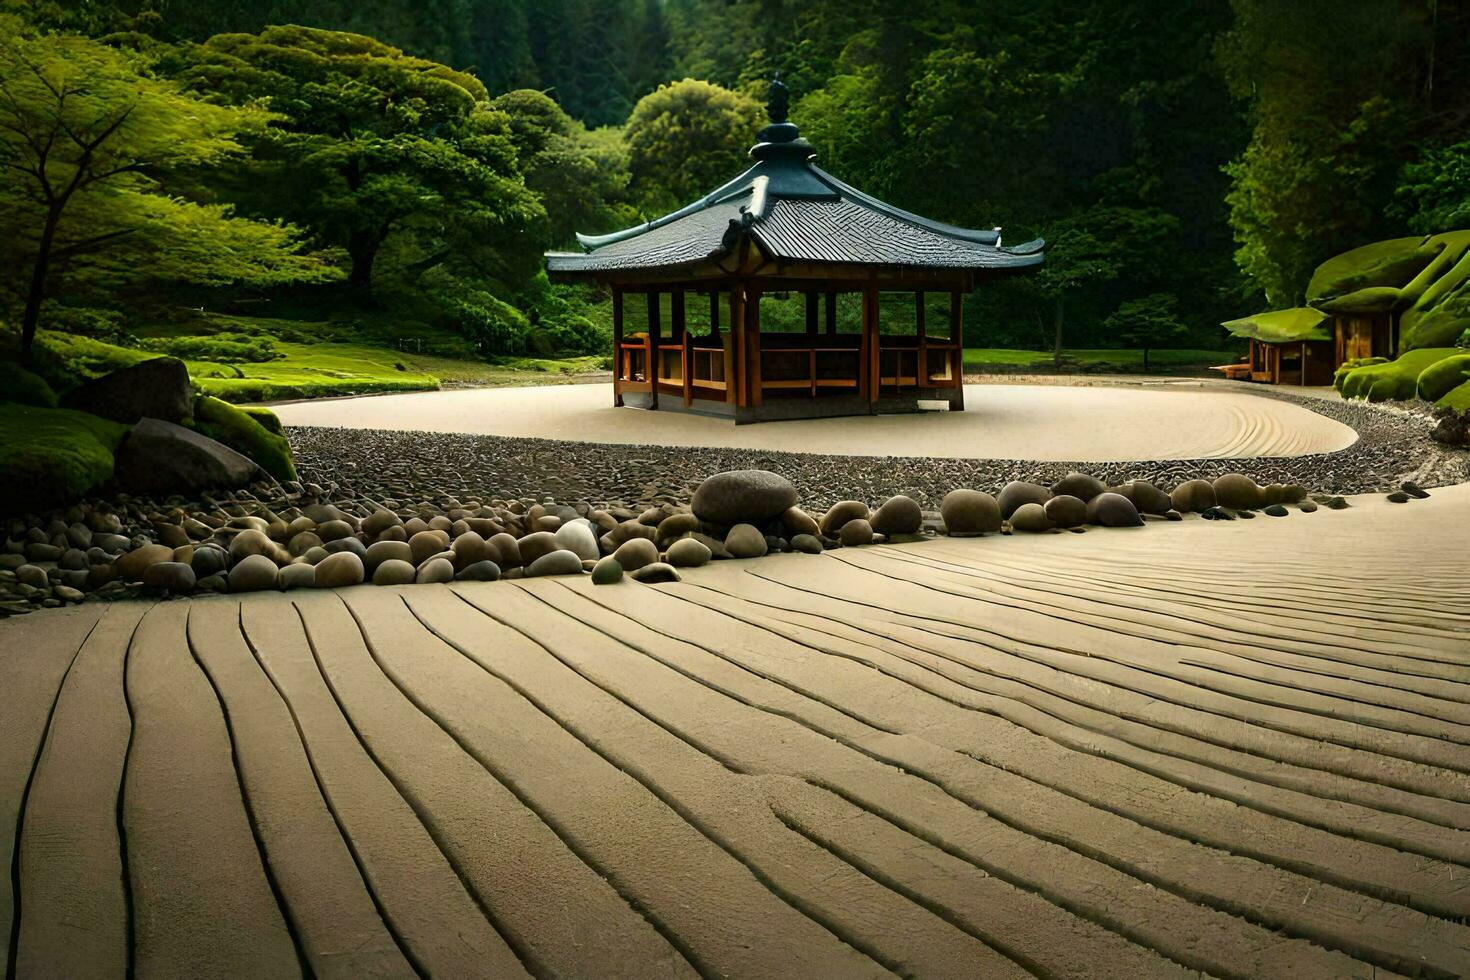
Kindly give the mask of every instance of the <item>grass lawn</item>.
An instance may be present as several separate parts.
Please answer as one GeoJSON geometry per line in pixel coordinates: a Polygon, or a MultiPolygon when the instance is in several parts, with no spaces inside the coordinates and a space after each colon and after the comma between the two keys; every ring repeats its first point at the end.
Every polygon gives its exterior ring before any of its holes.
{"type": "MultiPolygon", "coordinates": [[[[967,348],[964,352],[964,367],[967,372],[982,373],[988,370],[1012,370],[1033,367],[1039,372],[1051,371],[1053,360],[1051,351],[967,348]]],[[[1157,349],[1149,351],[1149,370],[1172,370],[1205,367],[1239,361],[1240,352],[1193,349],[1157,349]]],[[[1143,368],[1143,351],[1139,349],[1066,349],[1063,354],[1075,365],[1084,369],[1141,372],[1143,368]]]]}

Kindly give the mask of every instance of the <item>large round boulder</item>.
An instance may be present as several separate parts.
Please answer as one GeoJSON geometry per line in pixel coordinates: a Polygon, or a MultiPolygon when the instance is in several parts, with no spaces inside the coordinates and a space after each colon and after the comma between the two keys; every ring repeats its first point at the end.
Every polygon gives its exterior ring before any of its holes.
{"type": "Polygon", "coordinates": [[[1239,510],[1256,508],[1262,505],[1262,492],[1260,487],[1250,478],[1238,473],[1230,473],[1214,479],[1213,487],[1218,505],[1239,510]]]}
{"type": "Polygon", "coordinates": [[[722,526],[731,526],[742,523],[762,524],[797,504],[798,495],[791,483],[782,476],[766,470],[747,469],[718,473],[705,479],[696,490],[691,502],[692,512],[703,521],[722,526]]]}
{"type": "Polygon", "coordinates": [[[583,573],[582,559],[575,553],[565,550],[555,550],[535,558],[525,570],[525,577],[561,575],[578,575],[583,573]]]}
{"type": "Polygon", "coordinates": [[[631,539],[618,546],[613,556],[624,571],[630,572],[659,560],[658,548],[652,540],[640,537],[631,539]]]}
{"type": "Polygon", "coordinates": [[[820,528],[816,520],[799,507],[792,507],[783,512],[781,516],[781,524],[788,537],[792,537],[803,534],[814,536],[820,535],[820,528]]]}
{"type": "Polygon", "coordinates": [[[1029,502],[1019,506],[1009,519],[1011,527],[1016,531],[1031,532],[1042,532],[1050,529],[1053,525],[1042,504],[1029,502]]]}
{"type": "Polygon", "coordinates": [[[558,547],[571,551],[584,560],[595,560],[600,557],[601,552],[591,524],[584,519],[576,519],[560,526],[554,534],[558,547]]]}
{"type": "Polygon", "coordinates": [[[1208,481],[1201,479],[1192,479],[1179,484],[1170,494],[1173,509],[1182,513],[1202,512],[1217,505],[1217,501],[1213,485],[1208,481]]]}
{"type": "Polygon", "coordinates": [[[856,519],[843,524],[838,536],[840,543],[845,547],[856,547],[872,544],[874,540],[874,530],[870,522],[864,519],[856,519]]]}
{"type": "Polygon", "coordinates": [[[176,594],[191,592],[196,585],[196,574],[190,565],[174,561],[164,561],[149,565],[144,571],[142,578],[145,585],[176,594]]]}
{"type": "Polygon", "coordinates": [[[416,570],[409,561],[397,558],[388,558],[379,563],[373,572],[371,581],[376,585],[406,585],[414,582],[416,570]]]}
{"type": "Polygon", "coordinates": [[[456,572],[455,579],[459,581],[471,581],[486,582],[498,580],[501,576],[501,570],[499,566],[494,560],[486,559],[467,566],[456,572]]]}
{"type": "Polygon", "coordinates": [[[725,548],[733,558],[751,558],[763,556],[767,553],[768,547],[765,537],[755,526],[747,523],[740,523],[731,528],[724,542],[725,548]]]}
{"type": "Polygon", "coordinates": [[[115,455],[113,478],[118,488],[132,494],[190,494],[210,488],[238,488],[263,477],[264,473],[256,463],[232,449],[191,429],[167,421],[145,417],[127,433],[115,455]]]}
{"type": "Polygon", "coordinates": [[[260,554],[251,554],[236,562],[229,572],[228,579],[230,592],[244,592],[274,589],[277,584],[278,572],[276,564],[270,558],[260,554]]]}
{"type": "Polygon", "coordinates": [[[1001,530],[1002,510],[997,500],[990,494],[970,489],[957,489],[949,492],[941,502],[941,516],[948,534],[955,537],[970,536],[1001,530]]]}
{"type": "Polygon", "coordinates": [[[123,555],[115,562],[118,573],[124,580],[129,582],[142,580],[147,568],[154,564],[174,561],[173,549],[161,544],[147,544],[123,555]]]}
{"type": "Polygon", "coordinates": [[[649,565],[644,566],[630,573],[630,577],[634,580],[646,584],[652,584],[668,582],[677,582],[681,580],[679,573],[672,565],[662,562],[656,562],[649,565]]]}
{"type": "Polygon", "coordinates": [[[191,420],[193,413],[193,392],[187,368],[183,362],[171,357],[157,357],[115,371],[74,388],[60,399],[62,406],[106,418],[119,423],[131,424],[147,418],[176,423],[191,420]]]}
{"type": "Polygon", "coordinates": [[[1163,515],[1174,509],[1171,496],[1148,481],[1136,480],[1126,486],[1130,492],[1126,494],[1140,512],[1157,515],[1163,515]]]}
{"type": "Polygon", "coordinates": [[[667,550],[666,559],[668,564],[675,567],[698,567],[706,564],[711,560],[712,554],[709,548],[699,541],[692,538],[683,538],[672,543],[667,550]]]}
{"type": "Polygon", "coordinates": [[[1131,527],[1142,526],[1143,521],[1134,503],[1126,497],[1118,493],[1104,492],[1090,499],[1087,504],[1087,518],[1089,523],[1104,527],[1131,527]]]}
{"type": "Polygon", "coordinates": [[[452,563],[449,559],[442,557],[433,557],[422,563],[416,571],[414,580],[416,584],[441,584],[453,581],[454,577],[454,568],[452,563]]]}
{"type": "Polygon", "coordinates": [[[888,499],[871,518],[871,525],[874,531],[887,535],[910,535],[919,532],[923,522],[923,516],[919,504],[910,497],[903,495],[898,495],[888,499]]]}
{"type": "Polygon", "coordinates": [[[600,585],[613,584],[621,581],[624,575],[624,570],[616,558],[612,556],[607,556],[598,561],[592,570],[591,579],[594,585],[600,585]]]}
{"type": "Polygon", "coordinates": [[[1001,491],[997,497],[1001,518],[1008,519],[1021,506],[1026,503],[1045,504],[1052,494],[1047,488],[1038,484],[1024,481],[1010,481],[1001,491]]]}
{"type": "Polygon", "coordinates": [[[277,586],[284,591],[303,588],[311,588],[316,586],[316,570],[314,566],[303,563],[296,563],[279,568],[277,586]]]}
{"type": "Polygon", "coordinates": [[[1079,498],[1069,495],[1059,495],[1048,500],[1044,506],[1044,513],[1053,525],[1063,528],[1078,527],[1088,522],[1088,505],[1079,498]]]}
{"type": "Polygon", "coordinates": [[[1106,485],[1100,480],[1090,475],[1073,471],[1051,486],[1051,494],[1056,495],[1068,495],[1077,497],[1085,502],[1089,502],[1095,497],[1107,490],[1106,485]]]}
{"type": "Polygon", "coordinates": [[[529,566],[542,557],[560,549],[555,533],[546,531],[538,531],[524,536],[517,540],[518,550],[522,562],[529,566]]]}
{"type": "Polygon", "coordinates": [[[361,584],[365,578],[364,564],[358,555],[350,551],[341,551],[329,555],[315,565],[315,585],[320,588],[335,588],[361,584]]]}

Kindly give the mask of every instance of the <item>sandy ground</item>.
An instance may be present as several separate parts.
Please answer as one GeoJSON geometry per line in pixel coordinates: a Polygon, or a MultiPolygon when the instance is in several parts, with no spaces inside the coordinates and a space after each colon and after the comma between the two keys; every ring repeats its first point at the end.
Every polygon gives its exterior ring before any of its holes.
{"type": "Polygon", "coordinates": [[[1470,485],[1403,506],[1360,497],[1348,511],[1037,536],[950,540],[713,564],[671,585],[594,587],[584,578],[82,606],[0,622],[0,929],[10,936],[11,976],[180,975],[735,977],[1004,976],[1448,976],[1470,974],[1470,614],[1470,485]]]}
{"type": "Polygon", "coordinates": [[[738,426],[729,421],[679,412],[653,412],[613,408],[610,384],[458,390],[286,403],[274,406],[284,424],[485,434],[608,443],[741,448],[864,456],[888,455],[1093,462],[1304,455],[1342,450],[1358,438],[1351,428],[1292,404],[1200,382],[1158,381],[1148,384],[1113,386],[979,384],[966,386],[966,412],[792,421],[738,426]]]}

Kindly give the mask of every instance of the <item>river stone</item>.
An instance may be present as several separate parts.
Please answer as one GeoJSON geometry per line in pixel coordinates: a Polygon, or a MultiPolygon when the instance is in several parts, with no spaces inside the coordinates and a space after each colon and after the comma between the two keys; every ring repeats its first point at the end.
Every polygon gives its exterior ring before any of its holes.
{"type": "Polygon", "coordinates": [[[793,551],[809,554],[820,554],[825,550],[820,538],[814,534],[795,534],[790,540],[790,544],[793,551]]]}
{"type": "Polygon", "coordinates": [[[623,543],[614,551],[613,556],[624,571],[630,572],[659,560],[658,548],[653,541],[645,538],[633,538],[623,543]]]}
{"type": "Polygon", "coordinates": [[[367,547],[366,555],[363,560],[366,575],[370,577],[374,576],[378,567],[383,563],[390,560],[402,561],[413,567],[413,554],[408,542],[385,540],[380,540],[367,547]]]}
{"type": "Polygon", "coordinates": [[[1386,499],[1390,502],[1397,503],[1407,503],[1411,498],[1407,492],[1399,490],[1391,492],[1386,495],[1386,499]]]}
{"type": "Polygon", "coordinates": [[[846,522],[838,533],[839,540],[844,547],[857,547],[873,543],[874,537],[874,529],[869,521],[860,518],[846,522]]]}
{"type": "Polygon", "coordinates": [[[38,565],[24,564],[17,569],[15,573],[17,582],[37,588],[44,588],[49,587],[49,578],[46,571],[38,565]]]}
{"type": "Polygon", "coordinates": [[[1310,500],[1302,500],[1297,504],[1298,510],[1304,513],[1314,513],[1318,508],[1318,504],[1310,500]]]}
{"type": "Polygon", "coordinates": [[[681,513],[668,516],[657,525],[655,540],[661,544],[677,540],[685,534],[700,530],[700,519],[692,513],[681,513]]]}
{"type": "Polygon", "coordinates": [[[189,537],[180,525],[168,523],[164,523],[156,526],[159,542],[174,548],[180,547],[190,543],[189,537]]]}
{"type": "Polygon", "coordinates": [[[1087,504],[1087,515],[1088,523],[1104,527],[1134,527],[1143,525],[1143,521],[1134,503],[1122,494],[1104,492],[1092,498],[1087,504]]]}
{"type": "Polygon", "coordinates": [[[171,593],[186,593],[193,589],[197,580],[196,574],[189,565],[174,561],[165,561],[152,564],[145,569],[142,579],[145,585],[162,589],[171,593]]]}
{"type": "Polygon", "coordinates": [[[454,566],[448,558],[440,557],[432,557],[422,563],[417,569],[414,580],[418,584],[428,584],[447,583],[454,580],[454,566]]]}
{"type": "Polygon", "coordinates": [[[187,369],[182,361],[169,357],[157,357],[110,373],[100,378],[84,383],[63,396],[60,403],[64,407],[86,412],[124,424],[133,424],[146,417],[176,423],[191,420],[193,413],[193,392],[187,369]]]}
{"type": "Polygon", "coordinates": [[[950,491],[941,502],[940,512],[947,534],[958,537],[970,536],[1001,530],[1002,510],[997,500],[988,493],[963,488],[950,491]]]}
{"type": "Polygon", "coordinates": [[[353,527],[345,520],[331,520],[317,524],[316,531],[321,540],[326,543],[354,535],[353,527]]]}
{"type": "Polygon", "coordinates": [[[733,558],[751,558],[763,556],[768,552],[768,546],[764,536],[755,526],[747,523],[737,523],[728,533],[724,542],[724,547],[733,558]]]}
{"type": "Polygon", "coordinates": [[[277,566],[270,558],[260,554],[250,554],[236,562],[229,572],[228,581],[231,592],[246,592],[276,588],[278,574],[277,566]]]}
{"type": "Polygon", "coordinates": [[[727,550],[723,541],[702,532],[695,532],[687,537],[699,542],[709,549],[713,559],[718,560],[730,559],[734,557],[727,550]]]}
{"type": "Polygon", "coordinates": [[[115,564],[120,575],[127,581],[132,582],[141,580],[147,567],[154,564],[173,560],[173,550],[161,544],[149,544],[122,555],[115,564]]]}
{"type": "Polygon", "coordinates": [[[294,589],[311,588],[316,586],[316,568],[309,564],[303,562],[286,565],[280,568],[278,574],[278,588],[289,591],[294,589]]]}
{"type": "Polygon", "coordinates": [[[85,598],[85,594],[81,591],[75,588],[65,585],[58,584],[53,589],[53,595],[57,598],[65,602],[76,603],[82,602],[85,598]]]}
{"type": "Polygon", "coordinates": [[[363,520],[361,524],[361,530],[368,535],[375,537],[392,527],[398,526],[403,522],[396,514],[389,510],[379,509],[363,520]]]}
{"type": "Polygon", "coordinates": [[[488,582],[498,580],[501,576],[501,569],[495,561],[486,559],[467,566],[456,573],[455,580],[460,581],[477,581],[488,582]]]}
{"type": "Polygon", "coordinates": [[[1213,483],[1216,501],[1219,506],[1237,509],[1251,509],[1261,506],[1262,491],[1253,480],[1241,474],[1233,473],[1216,478],[1213,483]]]}
{"type": "Polygon", "coordinates": [[[209,488],[237,488],[264,477],[264,473],[253,461],[224,445],[183,426],[154,418],[144,418],[124,438],[115,456],[114,481],[122,491],[133,494],[193,494],[209,488]]]}
{"type": "MultiPolygon", "coordinates": [[[[360,559],[365,559],[368,546],[358,538],[353,536],[335,540],[327,543],[320,549],[331,555],[342,552],[349,552],[356,555],[360,559]]],[[[314,551],[319,549],[310,549],[314,551]]]]}
{"type": "Polygon", "coordinates": [[[527,577],[581,574],[583,570],[582,560],[576,553],[565,550],[553,550],[534,559],[524,572],[527,577]]]}
{"type": "Polygon", "coordinates": [[[520,567],[524,564],[517,538],[507,532],[495,533],[490,539],[488,543],[493,546],[499,556],[497,560],[502,569],[507,569],[520,567]]]}
{"type": "Polygon", "coordinates": [[[230,542],[229,549],[231,558],[237,561],[251,555],[271,555],[274,551],[274,545],[263,531],[252,529],[247,529],[236,534],[230,542]]]}
{"type": "Polygon", "coordinates": [[[1010,525],[1015,531],[1038,532],[1049,530],[1053,525],[1043,505],[1033,502],[1028,502],[1019,506],[1009,519],[1010,525]]]}
{"type": "Polygon", "coordinates": [[[287,545],[288,550],[292,556],[299,556],[314,547],[322,546],[324,542],[315,531],[303,531],[291,537],[287,545]]]}
{"type": "Polygon", "coordinates": [[[462,569],[480,561],[493,560],[496,556],[491,545],[476,531],[467,530],[453,539],[450,549],[454,556],[452,560],[457,569],[462,569]]]}
{"type": "Polygon", "coordinates": [[[783,512],[780,518],[781,525],[789,538],[804,534],[815,537],[821,534],[818,522],[810,515],[799,507],[792,507],[783,512]]]}
{"type": "Polygon", "coordinates": [[[554,535],[558,547],[571,551],[584,560],[596,560],[601,553],[597,540],[590,523],[582,519],[577,519],[559,526],[554,535]]]}
{"type": "Polygon", "coordinates": [[[190,563],[198,580],[223,571],[228,566],[228,556],[223,550],[217,547],[201,546],[195,548],[190,563]]]}
{"type": "Polygon", "coordinates": [[[721,526],[731,526],[743,523],[762,524],[797,504],[798,495],[791,483],[782,476],[766,470],[747,469],[717,473],[704,480],[695,492],[691,501],[691,510],[699,519],[721,526]]]}
{"type": "Polygon", "coordinates": [[[429,558],[449,548],[450,542],[446,531],[427,529],[412,535],[408,542],[413,562],[417,565],[429,558]]]}
{"type": "Polygon", "coordinates": [[[1073,471],[1050,487],[1052,495],[1069,495],[1077,497],[1085,502],[1089,502],[1095,497],[1105,492],[1107,488],[1103,482],[1090,475],[1073,471]]]}
{"type": "Polygon", "coordinates": [[[710,549],[700,542],[692,538],[683,538],[672,543],[667,549],[666,558],[669,565],[676,567],[698,567],[706,564],[711,560],[712,556],[710,549]]]}
{"type": "Polygon", "coordinates": [[[624,574],[624,570],[616,558],[612,556],[608,556],[601,559],[595,564],[591,574],[591,580],[594,585],[614,584],[622,580],[624,574]]]}
{"type": "Polygon", "coordinates": [[[357,554],[349,551],[341,551],[328,556],[315,565],[315,586],[322,588],[334,588],[361,584],[365,579],[365,570],[363,562],[357,554]]]}
{"type": "Polygon", "coordinates": [[[1266,506],[1262,512],[1269,516],[1278,517],[1284,517],[1289,515],[1289,511],[1280,502],[1266,506]]]}
{"type": "Polygon", "coordinates": [[[630,573],[630,577],[634,580],[646,584],[651,584],[667,582],[677,582],[681,580],[679,572],[670,564],[663,562],[656,562],[649,565],[644,566],[630,573]]]}
{"type": "Polygon", "coordinates": [[[833,505],[819,521],[819,530],[824,537],[837,537],[842,527],[850,521],[861,519],[866,521],[871,514],[866,503],[854,500],[845,500],[833,505]]]}
{"type": "Polygon", "coordinates": [[[1044,505],[1044,512],[1051,523],[1058,527],[1069,528],[1080,526],[1088,522],[1088,505],[1079,498],[1065,494],[1050,498],[1044,505]]]}
{"type": "Polygon", "coordinates": [[[1170,496],[1173,508],[1183,513],[1202,512],[1218,504],[1213,485],[1208,481],[1200,479],[1192,479],[1184,482],[1175,487],[1170,496]]]}
{"type": "Polygon", "coordinates": [[[371,581],[375,585],[389,586],[394,585],[406,585],[414,582],[416,575],[416,569],[409,561],[398,558],[387,558],[380,562],[372,573],[371,581]]]}
{"type": "Polygon", "coordinates": [[[1126,495],[1140,512],[1163,516],[1174,507],[1171,496],[1151,483],[1141,480],[1136,480],[1127,485],[1130,492],[1126,495]]]}
{"type": "Polygon", "coordinates": [[[1206,520],[1220,520],[1231,521],[1235,519],[1233,514],[1221,507],[1217,506],[1213,506],[1201,511],[1201,517],[1206,520]]]}
{"type": "MultiPolygon", "coordinates": [[[[517,543],[521,560],[528,567],[541,557],[559,550],[555,532],[537,531],[519,538],[517,543]]],[[[578,555],[579,562],[582,557],[578,555]]]]}
{"type": "Polygon", "coordinates": [[[1044,505],[1053,494],[1045,487],[1035,483],[1023,481],[1012,481],[1004,486],[996,499],[999,507],[1001,517],[1008,520],[1015,510],[1025,503],[1035,503],[1044,505]]]}
{"type": "Polygon", "coordinates": [[[874,531],[886,535],[912,535],[919,531],[923,522],[922,510],[916,501],[906,495],[898,495],[888,499],[873,516],[870,523],[874,531]]]}

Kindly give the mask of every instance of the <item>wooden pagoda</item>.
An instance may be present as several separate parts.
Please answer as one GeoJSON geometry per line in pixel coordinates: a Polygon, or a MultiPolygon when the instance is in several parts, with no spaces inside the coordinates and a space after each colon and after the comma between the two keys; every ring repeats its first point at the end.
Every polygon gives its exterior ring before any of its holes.
{"type": "Polygon", "coordinates": [[[920,217],[868,196],[815,166],[813,147],[786,118],[786,92],[779,80],[772,83],[769,120],[751,151],[755,165],[698,201],[657,219],[609,235],[577,237],[585,251],[547,253],[548,271],[554,281],[592,281],[611,291],[614,323],[614,404],[649,408],[674,408],[729,416],[740,422],[919,410],[928,401],[963,410],[962,301],[978,283],[1033,268],[1043,262],[1042,241],[1002,247],[998,230],[965,229],[920,217]],[[804,301],[804,329],[762,327],[762,298],[792,299],[795,294],[804,301]],[[914,300],[910,331],[883,333],[879,293],[912,293],[914,300]],[[630,317],[643,317],[642,329],[630,329],[630,317]]]}

